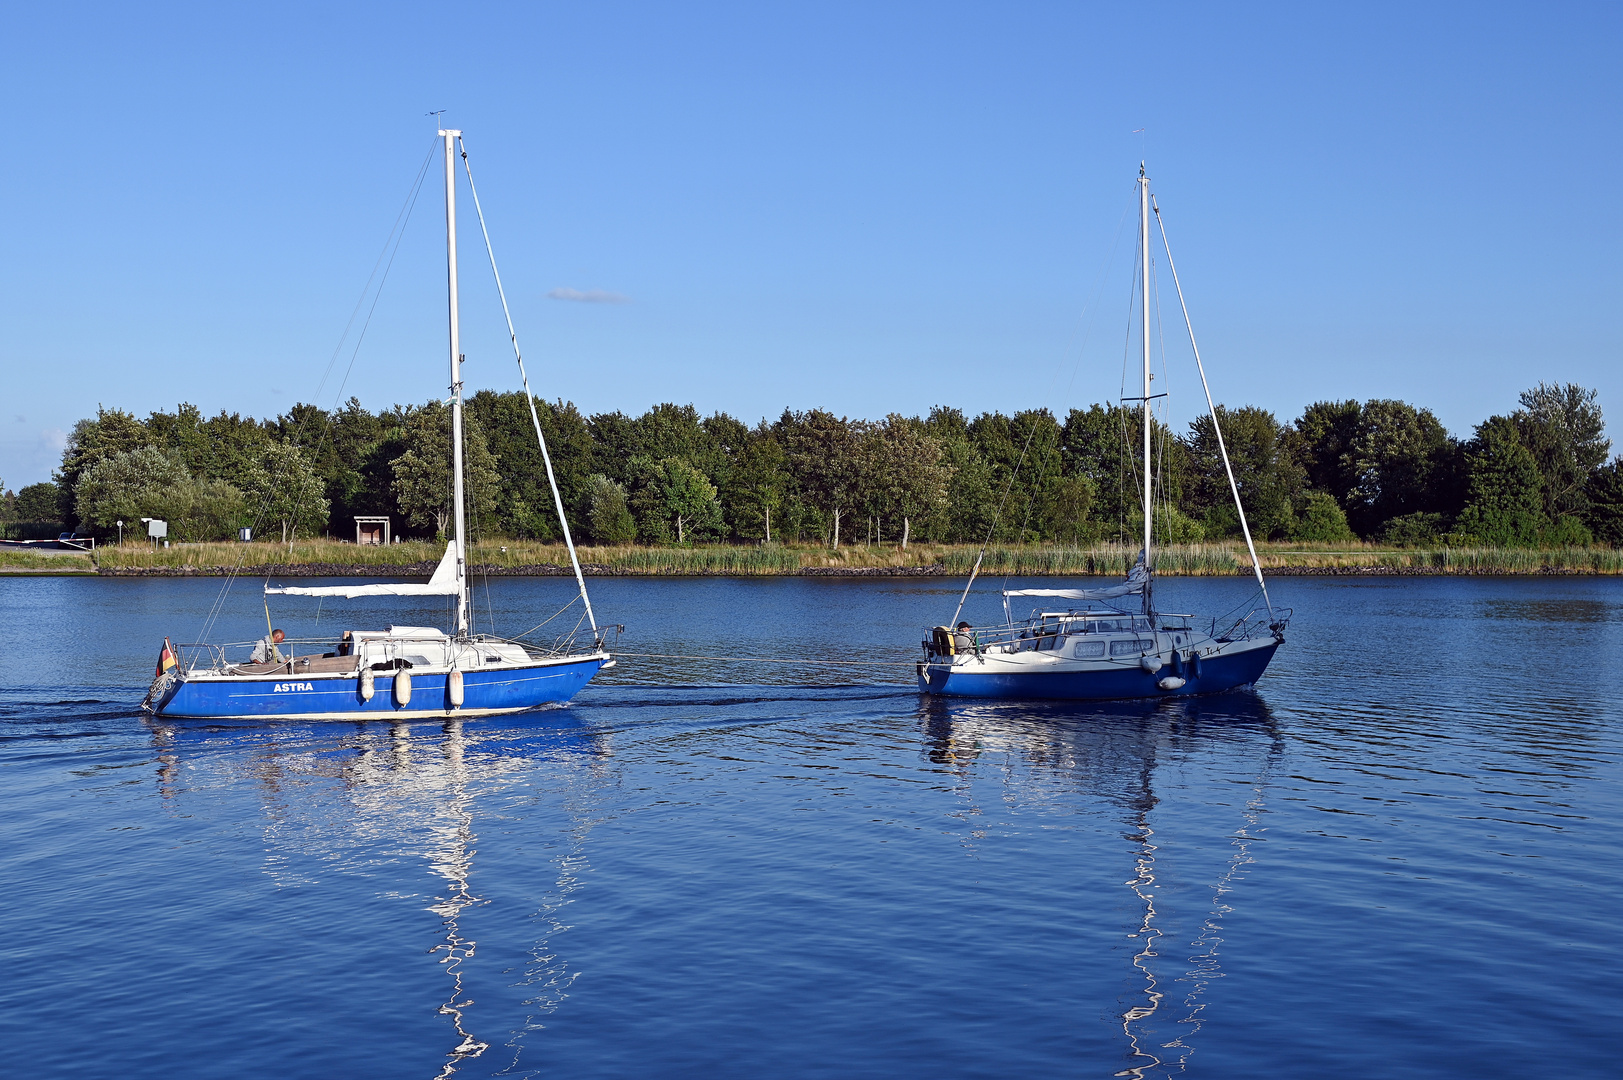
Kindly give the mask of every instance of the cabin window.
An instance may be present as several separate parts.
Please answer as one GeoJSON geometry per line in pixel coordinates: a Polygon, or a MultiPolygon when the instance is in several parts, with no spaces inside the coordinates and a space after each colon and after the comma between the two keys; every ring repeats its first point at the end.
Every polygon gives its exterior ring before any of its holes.
{"type": "Polygon", "coordinates": [[[1077,658],[1102,658],[1105,654],[1105,641],[1093,640],[1095,641],[1079,641],[1074,644],[1072,651],[1072,655],[1077,658]]]}
{"type": "Polygon", "coordinates": [[[1110,651],[1112,657],[1119,657],[1134,656],[1153,650],[1153,642],[1141,639],[1125,639],[1111,642],[1110,651]]]}

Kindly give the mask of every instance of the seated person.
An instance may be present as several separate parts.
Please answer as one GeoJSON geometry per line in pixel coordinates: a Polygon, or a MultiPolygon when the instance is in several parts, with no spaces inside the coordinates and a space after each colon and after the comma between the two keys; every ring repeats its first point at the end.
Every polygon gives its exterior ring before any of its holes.
{"type": "Polygon", "coordinates": [[[974,637],[971,631],[971,625],[966,621],[960,621],[955,629],[954,638],[954,650],[960,653],[972,651],[974,644],[974,637]]]}
{"type": "Polygon", "coordinates": [[[345,630],[342,634],[337,646],[335,655],[341,657],[351,655],[353,647],[353,632],[349,630],[345,630]]]}
{"type": "Polygon", "coordinates": [[[285,662],[286,658],[281,654],[277,646],[285,640],[285,633],[280,629],[273,629],[271,634],[257,642],[249,661],[255,664],[273,663],[277,664],[285,662]]]}

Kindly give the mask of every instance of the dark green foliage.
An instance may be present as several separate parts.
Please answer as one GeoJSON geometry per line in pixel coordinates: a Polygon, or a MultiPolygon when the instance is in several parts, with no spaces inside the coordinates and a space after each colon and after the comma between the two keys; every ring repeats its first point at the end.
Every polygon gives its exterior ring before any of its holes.
{"type": "MultiPolygon", "coordinates": [[[[721,412],[704,418],[692,405],[658,404],[638,417],[616,412],[584,417],[571,403],[536,403],[572,534],[602,543],[707,541],[942,542],[1136,542],[1142,531],[1141,408],[1111,404],[1071,410],[1061,424],[1047,409],[968,415],[939,406],[922,418],[892,415],[879,424],[815,409],[749,425],[721,412]]],[[[1623,486],[1618,462],[1602,465],[1609,446],[1594,392],[1577,387],[1541,385],[1521,395],[1521,410],[1483,424],[1468,447],[1451,438],[1430,412],[1395,400],[1316,402],[1292,426],[1255,407],[1222,410],[1222,428],[1249,524],[1258,538],[1340,544],[1356,534],[1411,545],[1453,536],[1489,543],[1623,543],[1623,486]]],[[[399,531],[442,528],[450,501],[444,423],[413,432],[439,404],[370,413],[353,398],[333,413],[302,403],[270,423],[223,412],[207,421],[188,403],[141,420],[106,408],[74,427],[55,483],[25,488],[27,515],[7,501],[0,514],[34,517],[53,498],[66,524],[76,521],[80,478],[103,459],[152,446],[193,480],[252,489],[244,513],[257,518],[273,498],[261,464],[274,449],[295,445],[319,484],[300,505],[330,504],[325,527],[338,537],[352,536],[355,515],[390,515],[399,531]]],[[[562,539],[545,467],[524,393],[481,391],[466,402],[473,535],[562,539]]],[[[1239,525],[1210,417],[1199,417],[1181,438],[1158,421],[1151,428],[1157,543],[1182,543],[1239,536],[1239,525]]],[[[304,511],[294,515],[301,536],[312,530],[304,511]]]]}
{"type": "Polygon", "coordinates": [[[53,482],[42,482],[26,486],[17,492],[10,516],[14,520],[22,522],[56,522],[61,520],[60,493],[58,485],[53,482]]]}
{"type": "MultiPolygon", "coordinates": [[[[1281,539],[1293,536],[1297,527],[1295,507],[1306,491],[1306,475],[1297,458],[1295,431],[1281,426],[1270,412],[1250,406],[1234,410],[1216,407],[1235,483],[1253,535],[1260,539],[1281,539]]],[[[1238,518],[1233,509],[1233,498],[1210,414],[1192,420],[1189,447],[1194,484],[1188,506],[1205,524],[1208,538],[1240,534],[1238,518]]]]}
{"type": "Polygon", "coordinates": [[[1333,543],[1349,541],[1354,538],[1344,511],[1334,498],[1326,492],[1308,490],[1300,497],[1297,504],[1297,516],[1294,533],[1291,538],[1300,541],[1320,543],[1333,543]]]}
{"type": "Polygon", "coordinates": [[[1591,475],[1605,462],[1610,446],[1596,392],[1571,384],[1560,386],[1541,383],[1520,395],[1521,410],[1512,415],[1522,441],[1536,461],[1542,478],[1543,513],[1554,522],[1563,516],[1577,517],[1587,509],[1586,485],[1591,475]]]}
{"type": "Polygon", "coordinates": [[[1417,546],[1435,544],[1442,538],[1447,529],[1447,522],[1440,513],[1418,512],[1393,518],[1386,522],[1380,539],[1387,544],[1410,546],[1417,546]]]}
{"type": "Polygon", "coordinates": [[[641,456],[632,460],[630,468],[633,480],[629,503],[636,520],[638,535],[647,542],[683,544],[720,538],[723,522],[721,508],[716,489],[702,473],[684,458],[672,457],[656,460],[641,456]]]}
{"type": "Polygon", "coordinates": [[[1307,408],[1294,426],[1301,440],[1300,457],[1310,487],[1331,496],[1344,510],[1352,502],[1359,477],[1353,454],[1353,447],[1360,428],[1362,406],[1355,399],[1338,402],[1317,402],[1307,408]]]}
{"type": "Polygon", "coordinates": [[[596,544],[607,545],[629,544],[636,539],[637,527],[629,507],[627,493],[623,486],[601,474],[594,474],[587,480],[589,539],[596,544]]]}
{"type": "Polygon", "coordinates": [[[1346,508],[1351,527],[1362,536],[1376,536],[1387,519],[1418,512],[1438,512],[1450,517],[1457,511],[1458,447],[1431,411],[1395,400],[1371,400],[1363,406],[1349,453],[1354,482],[1346,508]]]}
{"type": "Polygon", "coordinates": [[[154,439],[143,424],[128,412],[116,409],[108,410],[98,405],[97,418],[78,421],[66,440],[61,464],[54,478],[58,486],[60,500],[59,509],[61,520],[72,529],[80,523],[77,505],[77,489],[82,475],[105,458],[154,445],[154,439]]]}
{"type": "Polygon", "coordinates": [[[1456,525],[1457,535],[1478,543],[1504,546],[1534,544],[1548,521],[1543,511],[1542,478],[1536,459],[1522,441],[1514,419],[1495,416],[1477,427],[1476,436],[1466,451],[1469,474],[1467,503],[1456,525]]]}
{"type": "Polygon", "coordinates": [[[1586,486],[1586,522],[1596,540],[1613,545],[1623,545],[1623,455],[1593,472],[1586,486]]]}

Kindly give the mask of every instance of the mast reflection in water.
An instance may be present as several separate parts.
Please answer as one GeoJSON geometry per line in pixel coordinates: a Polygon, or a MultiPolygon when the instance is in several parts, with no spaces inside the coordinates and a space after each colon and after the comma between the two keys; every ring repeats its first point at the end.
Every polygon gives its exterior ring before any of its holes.
{"type": "Polygon", "coordinates": [[[926,700],[921,708],[931,761],[954,768],[965,785],[961,793],[970,800],[971,762],[984,766],[989,755],[1003,758],[1001,798],[1014,801],[1048,801],[1046,789],[1054,778],[1065,778],[1089,795],[1104,798],[1121,808],[1128,861],[1124,885],[1136,901],[1138,916],[1124,932],[1130,947],[1131,976],[1126,981],[1119,1018],[1127,1060],[1117,1076],[1146,1078],[1183,1072],[1194,1050],[1212,982],[1224,976],[1219,958],[1224,918],[1233,910],[1227,898],[1253,858],[1270,777],[1283,754],[1285,746],[1265,701],[1248,691],[1207,697],[1101,704],[1085,708],[1037,703],[957,703],[942,699],[926,700]],[[1252,744],[1255,761],[1246,802],[1231,825],[1228,860],[1200,891],[1211,900],[1197,924],[1164,900],[1154,819],[1156,770],[1165,763],[1174,769],[1206,739],[1252,744]]]}

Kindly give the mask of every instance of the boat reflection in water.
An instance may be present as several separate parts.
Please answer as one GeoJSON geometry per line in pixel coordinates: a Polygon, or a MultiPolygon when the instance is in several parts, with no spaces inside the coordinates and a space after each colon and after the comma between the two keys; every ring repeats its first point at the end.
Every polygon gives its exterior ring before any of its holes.
{"type": "Polygon", "coordinates": [[[156,756],[159,795],[179,805],[191,790],[218,790],[222,783],[250,781],[258,793],[263,824],[263,872],[280,888],[318,885],[309,867],[319,866],[334,874],[383,878],[386,866],[422,859],[437,882],[431,895],[411,891],[411,874],[395,875],[404,890],[382,894],[393,899],[431,899],[426,909],[440,919],[441,936],[430,948],[449,981],[444,1001],[423,1006],[447,1018],[455,1035],[438,1078],[449,1077],[493,1046],[474,1031],[465,981],[478,944],[463,928],[464,912],[490,903],[470,885],[478,842],[474,815],[478,804],[535,781],[535,767],[562,766],[548,788],[560,792],[571,825],[560,839],[555,879],[530,917],[537,923],[528,963],[510,975],[520,993],[526,1020],[503,1035],[515,1066],[527,1032],[545,1027],[543,1020],[566,999],[573,976],[551,943],[566,927],[558,915],[588,868],[584,844],[595,818],[587,809],[597,789],[613,782],[606,736],[579,737],[579,732],[511,727],[466,729],[459,719],[436,724],[355,725],[353,731],[334,740],[330,724],[314,729],[286,725],[190,726],[149,719],[156,756]],[[253,743],[252,755],[214,753],[223,741],[238,750],[253,743]],[[523,753],[512,753],[515,737],[524,741],[523,753]],[[222,765],[236,775],[221,777],[222,765]]]}
{"type": "MultiPolygon", "coordinates": [[[[993,763],[1001,761],[999,798],[1031,803],[1050,801],[1045,791],[1056,779],[1119,808],[1124,855],[1122,884],[1133,895],[1134,920],[1123,928],[1132,962],[1120,1002],[1125,1061],[1117,1076],[1144,1078],[1182,1073],[1195,1049],[1193,1040],[1203,1026],[1211,984],[1223,975],[1220,956],[1225,918],[1234,910],[1228,899],[1251,863],[1273,771],[1283,758],[1284,745],[1267,704],[1251,691],[1201,697],[1089,704],[1022,702],[971,702],[940,697],[923,699],[919,710],[930,760],[957,773],[967,787],[993,763]],[[1245,785],[1245,801],[1221,822],[1229,841],[1227,859],[1191,876],[1188,867],[1158,865],[1157,824],[1171,816],[1187,827],[1172,779],[1165,781],[1166,795],[1157,795],[1156,768],[1184,768],[1196,757],[1208,767],[1226,768],[1245,785]]],[[[1211,848],[1209,826],[1200,848],[1211,848]]]]}

